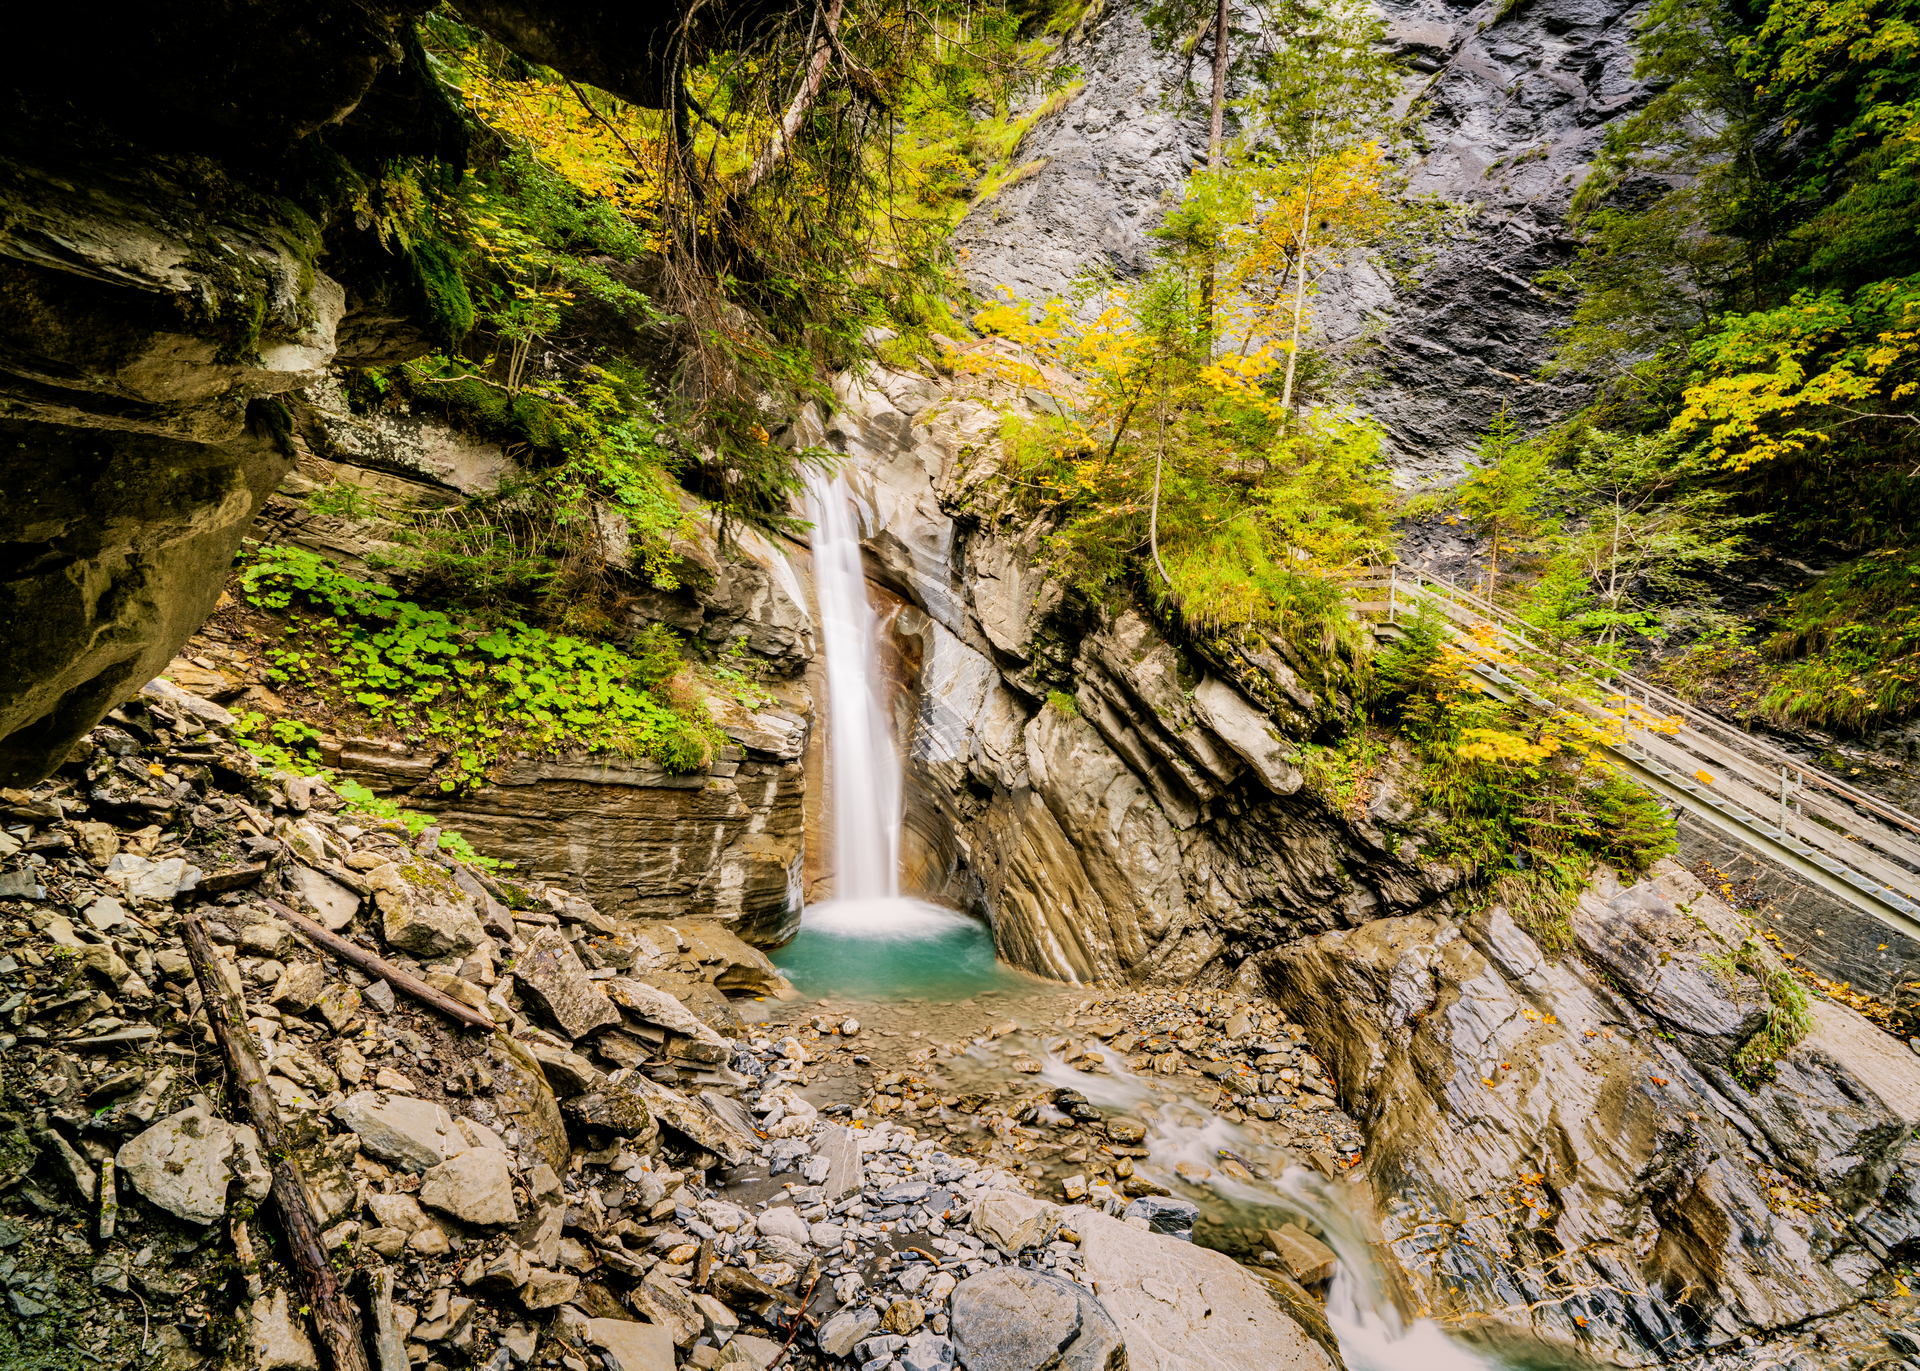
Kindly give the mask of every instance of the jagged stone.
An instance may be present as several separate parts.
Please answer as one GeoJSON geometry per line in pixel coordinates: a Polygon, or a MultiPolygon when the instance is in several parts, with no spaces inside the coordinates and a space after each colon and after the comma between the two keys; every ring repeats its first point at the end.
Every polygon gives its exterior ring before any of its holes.
{"type": "Polygon", "coordinates": [[[424,959],[467,954],[482,944],[487,937],[469,899],[443,870],[410,857],[402,862],[391,862],[366,874],[382,917],[382,933],[388,945],[424,959]]]}
{"type": "Polygon", "coordinates": [[[362,1147],[370,1154],[414,1172],[425,1172],[468,1146],[447,1111],[436,1104],[404,1096],[367,1092],[349,1095],[332,1110],[334,1118],[360,1137],[362,1147]]]}
{"type": "Polygon", "coordinates": [[[862,1306],[837,1312],[822,1323],[815,1336],[820,1350],[828,1356],[846,1357],[854,1346],[879,1330],[881,1326],[881,1315],[873,1309],[862,1306]]]}
{"type": "Polygon", "coordinates": [[[250,1127],[232,1125],[214,1115],[205,1104],[195,1104],[152,1125],[120,1148],[114,1159],[120,1174],[147,1200],[190,1222],[209,1226],[224,1217],[229,1186],[241,1172],[246,1195],[261,1200],[269,1193],[271,1177],[259,1155],[257,1136],[250,1127]]]}
{"type": "Polygon", "coordinates": [[[590,1128],[631,1138],[646,1134],[654,1122],[646,1101],[638,1094],[608,1080],[594,1091],[564,1101],[561,1106],[562,1114],[590,1128]]]}
{"type": "Polygon", "coordinates": [[[603,1074],[581,1055],[534,1041],[528,1045],[558,1098],[564,1098],[584,1093],[606,1078],[603,1074]]]}
{"type": "Polygon", "coordinates": [[[1290,1276],[1303,1287],[1332,1279],[1339,1259],[1330,1248],[1294,1223],[1263,1230],[1265,1239],[1290,1276]]]}
{"type": "Polygon", "coordinates": [[[577,1040],[595,1030],[620,1024],[621,1014],[597,982],[591,980],[570,943],[556,929],[542,928],[528,942],[525,952],[517,959],[513,973],[527,998],[546,1013],[568,1038],[577,1040]]]}
{"type": "Polygon", "coordinates": [[[1090,1213],[1080,1220],[1084,1269],[1099,1293],[1099,1302],[1124,1338],[1126,1371],[1243,1371],[1254,1366],[1282,1371],[1332,1371],[1338,1364],[1333,1355],[1278,1306],[1267,1285],[1224,1254],[1135,1228],[1102,1214],[1090,1213]]]}
{"type": "Polygon", "coordinates": [[[976,1202],[971,1224],[974,1233],[1010,1253],[1015,1253],[1050,1242],[1063,1222],[1063,1214],[1058,1206],[1013,1191],[990,1191],[976,1202]]]}
{"type": "Polygon", "coordinates": [[[519,1215],[512,1193],[512,1171],[506,1154],[489,1148],[476,1147],[457,1155],[425,1172],[419,1194],[420,1203],[450,1214],[466,1223],[480,1225],[500,1225],[518,1222],[519,1215]]]}
{"type": "Polygon", "coordinates": [[[269,996],[272,1003],[284,1011],[296,1014],[304,1014],[313,1008],[325,986],[323,968],[317,963],[294,963],[285,967],[269,996]]]}
{"type": "Polygon", "coordinates": [[[609,1362],[609,1371],[673,1371],[675,1364],[675,1345],[666,1328],[656,1325],[623,1320],[601,1318],[587,1320],[588,1338],[598,1348],[609,1362]]]}
{"type": "Polygon", "coordinates": [[[303,865],[292,864],[288,877],[294,889],[314,911],[318,922],[330,930],[339,931],[352,921],[361,904],[361,895],[326,874],[303,865]]]}
{"type": "Polygon", "coordinates": [[[279,1289],[255,1299],[251,1309],[252,1365],[260,1371],[319,1371],[319,1361],[314,1347],[292,1312],[287,1290],[279,1289]]]}
{"type": "Polygon", "coordinates": [[[1125,1345],[1118,1327],[1089,1291],[1056,1275],[1016,1268],[1001,1268],[980,1273],[957,1283],[949,1304],[952,1342],[966,1371],[1029,1371],[1050,1366],[1065,1371],[1119,1371],[1126,1366],[1125,1345]]]}
{"type": "Polygon", "coordinates": [[[740,1165],[757,1148],[757,1141],[708,1107],[650,1079],[637,1071],[625,1077],[625,1087],[643,1101],[653,1117],[698,1145],[713,1152],[729,1165],[740,1165]]]}

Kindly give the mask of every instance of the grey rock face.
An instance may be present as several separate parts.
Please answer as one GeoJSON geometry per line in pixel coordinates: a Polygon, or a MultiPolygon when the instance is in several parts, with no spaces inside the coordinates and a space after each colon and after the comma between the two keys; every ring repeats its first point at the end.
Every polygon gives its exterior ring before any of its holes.
{"type": "Polygon", "coordinates": [[[962,1364],[970,1371],[1024,1371],[1057,1366],[1063,1371],[1117,1371],[1126,1365],[1125,1344],[1116,1322],[1085,1288],[1056,1276],[1015,1267],[986,1271],[961,1281],[952,1292],[949,1309],[952,1342],[962,1364]]]}
{"type": "MultiPolygon", "coordinates": [[[[1402,289],[1376,266],[1362,262],[1328,274],[1314,307],[1316,327],[1335,346],[1379,330],[1378,381],[1361,403],[1386,426],[1395,464],[1408,480],[1455,474],[1503,399],[1529,430],[1562,416],[1584,399],[1583,389],[1535,377],[1566,317],[1566,302],[1535,285],[1537,276],[1569,260],[1566,210],[1611,120],[1643,105],[1648,93],[1632,79],[1634,6],[1623,0],[1558,0],[1512,8],[1496,21],[1430,0],[1383,0],[1391,40],[1411,65],[1406,94],[1418,97],[1418,154],[1411,187],[1470,207],[1467,225],[1402,289]]],[[[1029,302],[1060,294],[1089,265],[1135,274],[1150,262],[1149,232],[1187,171],[1205,158],[1205,107],[1175,116],[1162,99],[1178,78],[1178,59],[1153,52],[1138,3],[1108,6],[1061,54],[1081,69],[1085,89],[1032,130],[1017,155],[1038,170],[971,211],[956,234],[971,289],[988,298],[1002,285],[1029,302]]],[[[1239,42],[1253,41],[1250,13],[1235,16],[1239,42]]]]}
{"type": "Polygon", "coordinates": [[[1881,1200],[1889,1232],[1899,1231],[1909,1190],[1895,1138],[1920,1109],[1920,1079],[1891,1043],[1837,1005],[1820,1004],[1821,1029],[1781,1062],[1775,1082],[1752,1092],[1719,1066],[1728,1027],[1745,1021],[1747,992],[1733,980],[1686,979],[1667,961],[1664,905],[1691,909],[1696,932],[1730,916],[1689,874],[1668,862],[1637,888],[1597,888],[1592,916],[1616,918],[1609,957],[1622,965],[1653,964],[1661,975],[1603,981],[1578,958],[1550,961],[1499,907],[1460,926],[1428,917],[1388,918],[1265,954],[1258,963],[1282,1007],[1306,1028],[1369,1140],[1367,1155],[1388,1244],[1403,1241],[1436,1206],[1462,1205],[1464,1242],[1424,1248],[1432,1262],[1404,1267],[1438,1314],[1488,1314],[1598,1357],[1637,1360],[1651,1347],[1717,1347],[1751,1329],[1790,1325],[1851,1304],[1858,1295],[1840,1274],[1875,1262],[1837,1213],[1770,1208],[1756,1163],[1794,1172],[1829,1188],[1843,1206],[1881,1200]],[[1587,1285],[1582,1324],[1544,1292],[1563,1280],[1587,1285]],[[1664,1026],[1679,1021],[1715,1029],[1686,1036],[1664,1026]],[[1550,1269],[1537,1260],[1547,1244],[1560,1255],[1550,1269]],[[1521,1207],[1490,1200],[1504,1185],[1521,1207]]]}
{"type": "Polygon", "coordinates": [[[1062,57],[1080,66],[1086,86],[1064,109],[1037,124],[1017,153],[1021,162],[1042,161],[1036,173],[971,210],[955,235],[970,288],[988,299],[1004,284],[1019,298],[1036,301],[1066,293],[1074,278],[1089,266],[1107,267],[1124,276],[1142,272],[1150,262],[1150,232],[1163,210],[1161,197],[1206,157],[1205,111],[1179,119],[1163,107],[1162,98],[1178,79],[1178,61],[1153,52],[1140,5],[1114,4],[1098,14],[1084,40],[1069,46],[1062,57]]]}
{"type": "MultiPolygon", "coordinates": [[[[258,5],[232,23],[166,29],[177,44],[155,59],[156,26],[125,26],[117,45],[55,13],[17,37],[21,59],[7,83],[10,108],[45,110],[38,87],[78,43],[97,53],[74,91],[105,124],[77,153],[70,131],[26,132],[0,171],[0,253],[8,277],[0,431],[8,458],[0,469],[0,541],[14,549],[0,591],[12,652],[0,685],[0,784],[31,784],[50,772],[103,714],[157,675],[213,607],[232,556],[266,496],[287,471],[286,411],[275,398],[317,380],[348,344],[350,304],[344,283],[314,264],[329,248],[327,215],[245,185],[261,161],[227,162],[237,138],[285,150],[319,127],[350,119],[371,83],[403,55],[393,36],[404,14],[375,4],[326,31],[287,41],[289,12],[258,5]],[[266,86],[234,79],[237,70],[273,71],[266,86]],[[210,176],[233,192],[207,195],[210,176]],[[156,88],[147,77],[163,67],[170,77],[156,88]]],[[[428,346],[423,334],[386,359],[414,357],[428,346]]]]}
{"type": "Polygon", "coordinates": [[[194,1105],[155,1123],[120,1148],[114,1159],[120,1174],[147,1200],[188,1221],[205,1225],[217,1222],[225,1213],[229,1186],[241,1172],[245,1191],[252,1198],[263,1199],[270,1189],[270,1175],[260,1158],[257,1138],[252,1129],[227,1123],[203,1105],[194,1105]]]}

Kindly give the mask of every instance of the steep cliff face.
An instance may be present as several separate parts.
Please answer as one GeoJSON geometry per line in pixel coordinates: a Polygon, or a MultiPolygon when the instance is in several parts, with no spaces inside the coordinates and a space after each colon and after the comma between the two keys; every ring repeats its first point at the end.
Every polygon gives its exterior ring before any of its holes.
{"type": "MultiPolygon", "coordinates": [[[[387,729],[328,726],[317,741],[322,765],[410,808],[428,811],[490,856],[513,861],[518,872],[575,891],[617,916],[711,917],[755,944],[775,945],[791,938],[799,920],[807,775],[802,763],[814,710],[804,671],[815,652],[804,553],[743,529],[725,550],[695,515],[676,545],[680,586],[627,597],[625,632],[663,621],[719,650],[737,646],[736,661],[764,680],[751,706],[721,688],[707,691],[705,705],[728,741],[707,767],[675,775],[648,761],[611,754],[510,755],[478,789],[449,796],[438,784],[443,753],[387,729]]],[[[455,508],[467,497],[487,495],[516,468],[501,449],[423,413],[354,414],[328,379],[296,393],[303,422],[292,443],[298,465],[266,499],[250,538],[313,550],[363,576],[385,579],[408,550],[396,540],[398,511],[455,508]]],[[[302,718],[303,705],[281,696],[260,643],[275,637],[236,605],[198,629],[164,671],[169,678],[223,704],[280,718],[302,718]]]]}
{"type": "Polygon", "coordinates": [[[18,25],[0,99],[0,385],[0,628],[15,648],[0,667],[0,780],[12,785],[44,776],[108,709],[154,676],[211,606],[236,545],[289,462],[287,392],[319,381],[329,364],[409,356],[426,346],[406,257],[360,252],[366,226],[340,214],[356,161],[434,146],[437,108],[404,44],[408,6],[339,5],[339,14],[272,5],[181,8],[161,23],[117,23],[54,7],[18,25]]]}
{"type": "MultiPolygon", "coordinates": [[[[1316,327],[1335,345],[1373,339],[1367,360],[1376,378],[1361,395],[1361,405],[1383,423],[1403,482],[1456,473],[1503,399],[1529,429],[1558,418],[1580,403],[1583,391],[1536,376],[1566,315],[1566,304],[1534,283],[1542,273],[1567,261],[1573,245],[1564,228],[1567,206],[1610,121],[1643,102],[1647,92],[1632,79],[1631,33],[1643,6],[1618,0],[1543,0],[1521,5],[1381,0],[1390,39],[1412,69],[1404,91],[1416,124],[1412,190],[1444,196],[1467,210],[1465,228],[1441,243],[1407,289],[1365,262],[1328,274],[1314,308],[1316,327]]],[[[1063,108],[1037,123],[1017,155],[1033,172],[972,211],[956,235],[968,283],[982,296],[1004,286],[1028,301],[1062,293],[1077,274],[1097,264],[1127,275],[1141,271],[1151,256],[1148,232],[1206,148],[1205,108],[1174,110],[1166,101],[1180,80],[1180,59],[1154,50],[1140,3],[1111,0],[1094,8],[1061,54],[1080,71],[1085,85],[1063,108]]],[[[1236,44],[1258,42],[1253,13],[1239,9],[1233,19],[1236,44]]]]}
{"type": "Polygon", "coordinates": [[[989,381],[950,385],[879,370],[840,381],[827,439],[846,453],[872,579],[911,603],[891,616],[904,683],[909,878],[922,890],[987,918],[1003,958],[1055,979],[1212,984],[1275,1002],[1305,1030],[1367,1138],[1365,1165],[1386,1254],[1419,1311],[1496,1340],[1519,1336],[1612,1364],[1644,1365],[1850,1315],[1867,1284],[1920,1242],[1920,1059],[1861,1017],[1829,1001],[1810,1004],[1811,1032],[1772,1066],[1750,1049],[1793,1004],[1754,928],[1672,861],[1629,885],[1600,870],[1571,916],[1572,949],[1550,953],[1503,908],[1451,897],[1463,874],[1420,855],[1436,821],[1417,810],[1412,760],[1395,743],[1353,793],[1317,789],[1302,777],[1302,746],[1352,705],[1318,684],[1313,661],[1276,642],[1214,657],[1171,641],[1125,601],[1082,609],[1041,571],[1045,530],[1006,517],[991,410],[1021,398],[989,381]]]}

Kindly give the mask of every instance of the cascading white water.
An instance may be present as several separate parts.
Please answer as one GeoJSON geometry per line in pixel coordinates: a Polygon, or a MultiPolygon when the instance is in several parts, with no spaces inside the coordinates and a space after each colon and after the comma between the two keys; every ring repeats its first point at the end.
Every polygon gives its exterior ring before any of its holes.
{"type": "Polygon", "coordinates": [[[829,720],[828,742],[834,825],[834,895],[839,902],[897,899],[901,814],[900,764],[888,727],[878,658],[875,616],[868,601],[853,503],[844,476],[815,474],[809,479],[809,515],[812,521],[812,563],[827,664],[829,720]]]}
{"type": "MultiPolygon", "coordinates": [[[[1219,1216],[1272,1214],[1274,1209],[1317,1230],[1340,1261],[1327,1293],[1325,1311],[1348,1371],[1502,1371],[1503,1363],[1451,1340],[1432,1319],[1403,1320],[1391,1301],[1361,1224],[1349,1208],[1342,1189],[1297,1166],[1274,1166],[1274,1180],[1238,1180],[1215,1169],[1223,1156],[1277,1161],[1257,1139],[1192,1098],[1169,1102],[1175,1092],[1163,1086],[1157,1091],[1119,1062],[1110,1063],[1110,1074],[1088,1074],[1069,1067],[1054,1051],[1045,1052],[1040,1080],[1049,1085],[1072,1087],[1095,1104],[1127,1109],[1150,1120],[1147,1143],[1151,1158],[1136,1163],[1136,1174],[1145,1175],[1219,1216]],[[1213,1170],[1203,1187],[1186,1182],[1174,1168],[1183,1161],[1192,1164],[1202,1176],[1213,1170]]],[[[989,1059],[976,1047],[979,1060],[989,1059]]]]}

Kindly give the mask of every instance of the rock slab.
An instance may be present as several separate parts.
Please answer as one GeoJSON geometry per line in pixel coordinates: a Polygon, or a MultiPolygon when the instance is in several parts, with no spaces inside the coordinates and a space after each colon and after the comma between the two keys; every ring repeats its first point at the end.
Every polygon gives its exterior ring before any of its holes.
{"type": "Polygon", "coordinates": [[[246,1175],[246,1193],[253,1199],[265,1198],[270,1188],[270,1176],[259,1154],[257,1138],[251,1128],[233,1125],[215,1116],[206,1105],[195,1105],[155,1123],[120,1148],[115,1160],[120,1173],[145,1199],[183,1219],[206,1226],[217,1222],[225,1213],[229,1185],[237,1169],[246,1175]]]}
{"type": "Polygon", "coordinates": [[[1332,1371],[1334,1362],[1295,1320],[1283,1312],[1267,1285],[1223,1254],[1169,1237],[1143,1231],[1097,1212],[1082,1220],[1082,1258],[1100,1301],[1124,1337],[1127,1371],[1332,1371]]]}
{"type": "Polygon", "coordinates": [[[1044,1367],[1067,1371],[1126,1371],[1126,1345],[1116,1321],[1086,1289],[1060,1277],[1020,1268],[1000,1268],[979,1273],[960,1282],[953,1292],[949,1309],[953,1345],[966,1371],[1031,1371],[1044,1367]]]}

